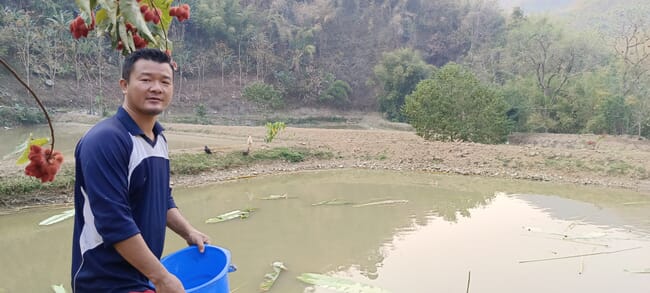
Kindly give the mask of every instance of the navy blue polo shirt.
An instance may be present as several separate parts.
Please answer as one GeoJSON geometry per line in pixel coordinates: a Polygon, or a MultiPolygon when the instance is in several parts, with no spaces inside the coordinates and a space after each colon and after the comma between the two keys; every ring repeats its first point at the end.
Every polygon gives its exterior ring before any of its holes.
{"type": "Polygon", "coordinates": [[[170,171],[167,142],[162,133],[163,127],[156,122],[153,131],[156,138],[151,142],[123,108],[120,107],[115,115],[98,123],[83,136],[77,145],[75,152],[76,167],[75,184],[75,218],[73,238],[72,267],[72,291],[77,293],[92,292],[119,292],[142,291],[150,289],[147,278],[127,262],[114,248],[114,244],[140,233],[153,253],[160,259],[163,249],[166,227],[166,214],[168,209],[175,207],[170,188],[170,171]]]}

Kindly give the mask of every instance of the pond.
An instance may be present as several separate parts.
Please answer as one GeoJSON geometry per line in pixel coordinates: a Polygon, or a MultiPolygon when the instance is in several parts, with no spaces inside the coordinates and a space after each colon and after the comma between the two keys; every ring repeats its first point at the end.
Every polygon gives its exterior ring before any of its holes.
{"type": "MultiPolygon", "coordinates": [[[[213,243],[230,250],[238,271],[229,274],[230,289],[238,293],[259,292],[259,285],[274,261],[282,261],[289,270],[282,273],[270,292],[337,292],[302,283],[296,277],[303,273],[315,273],[338,277],[382,288],[394,293],[465,292],[469,284],[470,292],[649,292],[650,277],[650,263],[650,195],[623,190],[437,174],[354,170],[335,170],[260,177],[194,188],[176,188],[176,201],[188,219],[198,228],[212,237],[213,243]],[[235,209],[256,208],[249,218],[211,224],[203,223],[207,219],[235,209]],[[287,199],[265,200],[260,198],[285,194],[287,199]],[[335,199],[349,204],[333,205],[321,204],[335,199]]],[[[17,214],[0,216],[0,292],[51,292],[50,284],[63,284],[69,290],[70,244],[72,221],[68,220],[49,226],[38,226],[39,221],[71,207],[29,209],[17,214]]],[[[184,241],[169,232],[164,255],[185,247],[184,241]]]]}

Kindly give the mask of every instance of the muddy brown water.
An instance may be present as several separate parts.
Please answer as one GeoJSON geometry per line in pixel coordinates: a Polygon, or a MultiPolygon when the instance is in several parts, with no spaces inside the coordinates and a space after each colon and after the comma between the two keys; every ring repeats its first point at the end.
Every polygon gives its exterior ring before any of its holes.
{"type": "MultiPolygon", "coordinates": [[[[302,283],[295,277],[306,272],[325,274],[379,287],[394,293],[466,292],[469,281],[470,292],[650,292],[650,274],[636,273],[650,268],[650,195],[622,190],[508,180],[416,173],[355,170],[335,170],[260,177],[193,188],[176,188],[175,198],[182,211],[195,226],[212,237],[213,243],[230,250],[238,271],[229,274],[230,289],[239,293],[257,292],[265,273],[272,271],[270,263],[281,260],[289,269],[281,274],[271,292],[338,292],[302,283]],[[203,223],[207,219],[235,209],[256,208],[249,218],[211,224],[203,223]],[[346,205],[313,205],[320,202],[334,199],[355,203],[346,205]],[[289,199],[261,200],[264,196],[288,194],[289,199]],[[383,205],[354,206],[387,200],[405,200],[383,205]]],[[[0,216],[0,292],[51,292],[50,284],[63,284],[69,290],[71,219],[48,226],[37,226],[41,220],[71,207],[29,209],[16,214],[0,216]]],[[[184,241],[169,232],[164,255],[185,247],[184,241]]]]}

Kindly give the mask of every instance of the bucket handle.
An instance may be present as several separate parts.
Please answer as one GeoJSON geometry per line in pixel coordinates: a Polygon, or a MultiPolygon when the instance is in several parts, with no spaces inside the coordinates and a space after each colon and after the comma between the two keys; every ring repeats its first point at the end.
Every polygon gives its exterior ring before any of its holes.
{"type": "Polygon", "coordinates": [[[231,273],[237,271],[237,267],[234,265],[229,265],[228,269],[228,273],[231,273]]]}

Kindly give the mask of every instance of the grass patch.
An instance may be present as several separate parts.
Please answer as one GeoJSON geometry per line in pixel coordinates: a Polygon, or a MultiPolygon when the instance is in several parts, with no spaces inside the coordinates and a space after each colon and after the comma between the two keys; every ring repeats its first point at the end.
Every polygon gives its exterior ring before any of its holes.
{"type": "Polygon", "coordinates": [[[585,171],[603,173],[613,176],[629,176],[642,179],[646,179],[650,176],[650,172],[644,168],[639,166],[635,166],[621,160],[609,159],[592,162],[588,162],[578,159],[556,158],[547,158],[544,162],[546,166],[559,170],[574,171],[585,171]]]}
{"type": "MultiPolygon", "coordinates": [[[[204,153],[190,154],[172,154],[170,159],[171,167],[171,174],[176,175],[192,175],[211,170],[222,170],[249,166],[256,163],[281,161],[290,162],[301,162],[310,159],[330,159],[334,157],[333,153],[313,150],[305,148],[293,148],[280,147],[271,149],[254,151],[251,155],[245,156],[240,152],[234,152],[223,155],[216,154],[208,155],[204,153]]],[[[39,179],[24,175],[12,175],[0,177],[0,199],[6,199],[13,196],[42,194],[47,193],[72,193],[74,188],[74,169],[70,166],[63,166],[53,182],[42,184],[39,179]]]]}
{"type": "Polygon", "coordinates": [[[201,117],[194,115],[188,115],[184,116],[180,116],[168,117],[168,118],[164,120],[172,123],[193,124],[205,125],[209,125],[213,124],[211,119],[207,117],[201,117]]]}
{"type": "Polygon", "coordinates": [[[243,155],[242,152],[232,152],[224,155],[216,154],[208,155],[203,153],[189,154],[178,154],[172,155],[170,159],[171,167],[171,171],[173,175],[193,175],[212,170],[222,170],[249,166],[256,163],[282,161],[295,163],[304,161],[308,159],[330,159],[334,157],[332,153],[320,151],[315,151],[305,148],[293,148],[279,147],[266,150],[258,150],[247,156],[243,155]]]}
{"type": "Polygon", "coordinates": [[[286,119],[279,119],[279,121],[283,121],[287,124],[297,125],[308,124],[331,123],[345,123],[349,121],[346,118],[337,116],[323,116],[319,117],[309,116],[311,117],[296,118],[290,117],[286,119]]]}
{"type": "Polygon", "coordinates": [[[0,177],[0,198],[5,198],[17,195],[38,194],[45,193],[72,192],[74,188],[74,172],[71,168],[63,167],[56,176],[55,181],[42,184],[40,180],[30,176],[22,175],[17,175],[0,177]]]}

